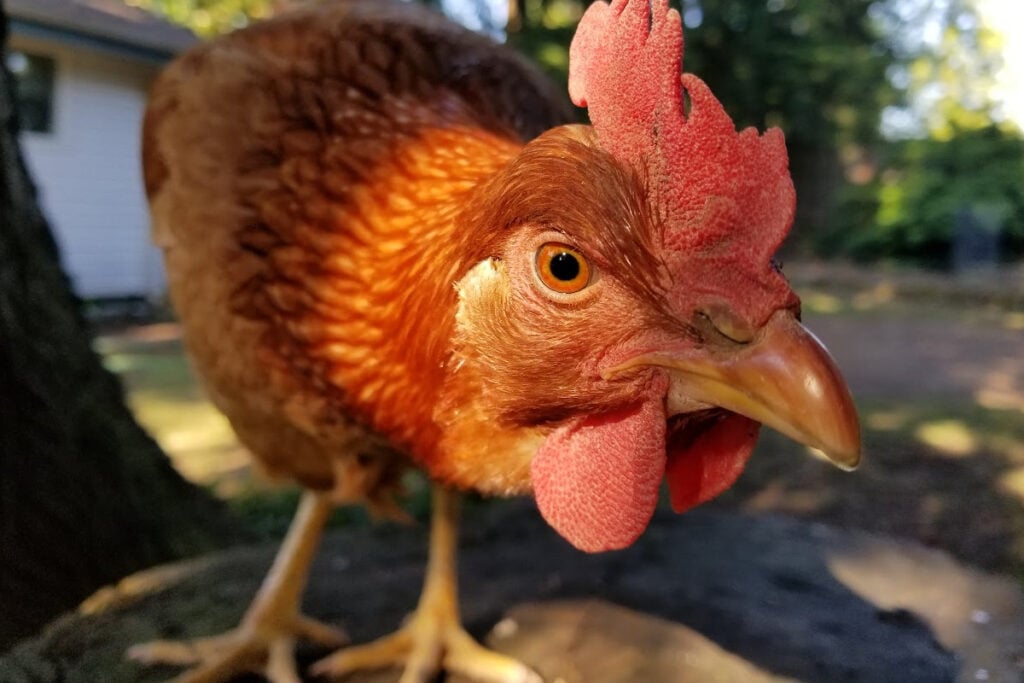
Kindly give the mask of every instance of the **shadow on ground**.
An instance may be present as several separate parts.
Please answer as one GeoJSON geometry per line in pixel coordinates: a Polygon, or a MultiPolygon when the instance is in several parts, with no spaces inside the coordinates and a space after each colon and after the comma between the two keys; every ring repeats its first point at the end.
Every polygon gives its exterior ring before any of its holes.
{"type": "MultiPolygon", "coordinates": [[[[685,681],[687,671],[746,671],[745,677],[715,680],[902,683],[941,683],[984,668],[991,681],[1018,680],[1013,658],[1024,638],[1024,605],[1014,584],[964,569],[942,554],[862,534],[851,534],[786,518],[698,511],[679,517],[659,513],[641,542],[627,551],[590,557],[574,550],[547,528],[530,504],[518,501],[477,509],[464,534],[461,565],[466,624],[479,636],[501,621],[502,625],[489,639],[494,646],[524,658],[550,681],[685,681]],[[645,617],[606,607],[611,602],[671,621],[646,632],[643,657],[628,657],[645,617]],[[520,605],[512,617],[529,623],[518,631],[501,617],[511,605],[520,605]],[[528,624],[538,622],[562,624],[561,637],[528,624]],[[681,642],[692,643],[686,652],[665,651],[681,642]],[[651,669],[659,662],[671,662],[671,673],[651,669]]],[[[158,681],[174,672],[168,668],[145,670],[122,660],[123,649],[135,641],[215,633],[234,626],[271,558],[273,547],[235,549],[195,563],[138,575],[95,597],[83,609],[0,661],[0,681],[18,680],[15,671],[59,671],[27,681],[158,681]]],[[[365,529],[338,531],[328,537],[314,570],[306,605],[312,615],[348,627],[355,642],[365,641],[394,629],[417,599],[424,557],[422,530],[388,527],[373,533],[365,529]]],[[[397,673],[389,672],[349,678],[353,683],[397,680],[397,673]]],[[[305,662],[321,653],[304,653],[305,662]]]]}

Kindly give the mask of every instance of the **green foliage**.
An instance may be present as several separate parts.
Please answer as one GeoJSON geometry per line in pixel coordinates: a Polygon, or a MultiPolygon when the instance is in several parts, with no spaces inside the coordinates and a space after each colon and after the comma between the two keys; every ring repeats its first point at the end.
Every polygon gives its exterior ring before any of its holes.
{"type": "Polygon", "coordinates": [[[686,69],[705,80],[739,126],[780,127],[796,146],[833,146],[853,140],[866,141],[877,139],[879,117],[883,107],[898,103],[898,94],[885,75],[894,58],[879,25],[871,16],[872,0],[768,0],[760,3],[746,0],[684,0],[683,13],[694,26],[686,31],[686,69]]]}
{"type": "Polygon", "coordinates": [[[124,0],[128,4],[140,7],[167,18],[171,21],[187,27],[201,36],[211,36],[244,26],[251,20],[268,16],[276,7],[287,4],[286,0],[124,0]]]}
{"type": "MultiPolygon", "coordinates": [[[[544,70],[553,81],[558,84],[563,92],[567,92],[569,55],[569,47],[577,25],[587,3],[580,0],[509,0],[513,7],[510,13],[511,22],[507,28],[507,43],[529,57],[544,70]]],[[[580,121],[586,118],[585,111],[579,110],[580,121]]]]}
{"type": "Polygon", "coordinates": [[[981,24],[972,0],[945,0],[933,4],[943,5],[941,35],[936,44],[920,49],[908,65],[908,90],[914,97],[917,117],[931,136],[947,140],[958,131],[982,128],[990,124],[994,105],[990,93],[995,83],[995,74],[1001,62],[999,54],[999,36],[994,30],[981,24]]]}
{"type": "Polygon", "coordinates": [[[907,92],[909,117],[892,132],[912,138],[857,148],[848,145],[847,176],[859,181],[844,188],[829,228],[818,235],[817,248],[822,255],[846,254],[860,260],[893,259],[940,267],[950,266],[956,226],[968,215],[1001,230],[1003,258],[1018,258],[1024,255],[1024,147],[1019,129],[995,123],[990,93],[999,59],[996,34],[980,22],[972,0],[906,0],[888,5],[900,17],[890,16],[886,19],[897,59],[892,74],[907,92]],[[897,29],[909,25],[937,27],[938,38],[930,42],[915,39],[897,29]]]}
{"type": "Polygon", "coordinates": [[[973,130],[953,130],[948,139],[934,138],[908,141],[891,146],[884,168],[872,182],[847,188],[833,229],[819,240],[819,249],[826,253],[845,252],[859,259],[889,258],[914,261],[933,266],[948,266],[957,214],[966,210],[1002,226],[1002,244],[1004,258],[1024,257],[1024,140],[1019,131],[990,124],[973,130]]]}

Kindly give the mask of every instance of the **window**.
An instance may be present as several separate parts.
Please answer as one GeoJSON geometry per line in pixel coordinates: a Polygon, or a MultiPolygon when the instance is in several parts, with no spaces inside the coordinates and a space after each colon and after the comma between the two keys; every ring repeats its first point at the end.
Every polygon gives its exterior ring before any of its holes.
{"type": "Polygon", "coordinates": [[[15,51],[10,51],[6,57],[7,67],[15,77],[17,103],[21,129],[25,131],[44,133],[52,132],[53,118],[53,98],[55,67],[54,59],[48,57],[15,51]]]}

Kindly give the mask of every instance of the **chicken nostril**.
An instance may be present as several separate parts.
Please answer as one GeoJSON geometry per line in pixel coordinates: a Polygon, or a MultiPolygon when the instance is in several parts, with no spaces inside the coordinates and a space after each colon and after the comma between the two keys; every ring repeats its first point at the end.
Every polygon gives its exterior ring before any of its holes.
{"type": "Polygon", "coordinates": [[[713,303],[698,309],[698,314],[705,318],[716,331],[732,341],[742,344],[750,343],[754,338],[756,330],[725,303],[713,303]]]}

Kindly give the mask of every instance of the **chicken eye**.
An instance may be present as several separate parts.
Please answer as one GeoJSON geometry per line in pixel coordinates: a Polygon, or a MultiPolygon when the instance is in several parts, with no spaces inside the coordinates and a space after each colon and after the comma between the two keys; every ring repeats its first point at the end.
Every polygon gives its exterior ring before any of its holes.
{"type": "Polygon", "coordinates": [[[538,249],[536,259],[536,268],[539,278],[549,289],[562,294],[571,294],[581,291],[590,283],[591,275],[590,265],[584,256],[568,245],[553,242],[544,244],[538,249]]]}

